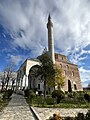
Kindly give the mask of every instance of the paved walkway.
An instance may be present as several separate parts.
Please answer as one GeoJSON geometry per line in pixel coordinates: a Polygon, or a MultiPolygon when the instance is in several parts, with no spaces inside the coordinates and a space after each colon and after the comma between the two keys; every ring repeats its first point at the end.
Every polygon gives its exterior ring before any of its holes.
{"type": "Polygon", "coordinates": [[[16,94],[13,94],[12,97],[11,101],[9,103],[6,108],[1,112],[3,113],[0,113],[0,120],[36,120],[33,115],[29,108],[28,103],[27,105],[25,98],[24,100],[24,96],[16,94]]]}
{"type": "Polygon", "coordinates": [[[88,111],[88,109],[74,108],[75,109],[71,108],[72,109],[65,108],[67,109],[63,108],[41,108],[33,107],[34,109],[38,114],[41,119],[44,120],[48,119],[51,115],[52,117],[54,113],[59,113],[61,117],[69,117],[67,116],[71,117],[75,117],[79,112],[82,113],[86,114],[88,111]]]}

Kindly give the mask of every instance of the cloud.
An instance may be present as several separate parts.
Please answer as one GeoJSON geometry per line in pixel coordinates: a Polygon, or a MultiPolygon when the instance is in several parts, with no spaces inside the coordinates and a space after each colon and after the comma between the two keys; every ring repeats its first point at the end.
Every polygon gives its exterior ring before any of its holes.
{"type": "Polygon", "coordinates": [[[26,2],[23,0],[22,1],[22,2],[19,0],[17,0],[13,2],[13,0],[8,0],[8,2],[2,1],[0,5],[0,14],[1,18],[0,20],[1,22],[4,26],[6,28],[10,31],[14,39],[13,44],[16,44],[14,45],[19,46],[25,49],[35,47],[37,48],[36,45],[39,47],[42,46],[43,48],[47,46],[47,33],[46,26],[48,13],[51,12],[52,18],[53,18],[55,39],[55,46],[56,50],[57,48],[62,50],[66,52],[68,52],[67,49],[72,50],[72,48],[76,48],[77,47],[79,48],[84,47],[90,43],[90,26],[90,17],[89,3],[88,1],[80,0],[79,1],[77,0],[73,2],[72,0],[67,1],[65,0],[60,0],[55,2],[54,0],[48,2],[48,1],[41,0],[38,2],[35,0],[32,2],[29,0],[26,2]],[[21,33],[21,37],[20,35],[21,33]]]}
{"type": "Polygon", "coordinates": [[[80,75],[82,82],[83,86],[85,87],[89,86],[87,85],[90,84],[90,70],[87,70],[82,67],[79,68],[80,74],[80,75]]]}
{"type": "Polygon", "coordinates": [[[81,48],[82,49],[75,48],[77,49],[73,51],[72,49],[72,53],[68,55],[70,60],[70,62],[71,62],[78,65],[79,67],[84,66],[88,67],[89,69],[89,63],[88,62],[90,55],[90,50],[84,50],[84,47],[83,49],[81,48]]]}
{"type": "MultiPolygon", "coordinates": [[[[28,56],[32,57],[36,57],[41,54],[44,48],[48,46],[47,25],[46,27],[47,22],[47,18],[50,11],[54,28],[55,49],[56,52],[60,52],[68,56],[69,56],[71,62],[80,65],[84,65],[84,60],[88,58],[87,54],[90,54],[90,51],[84,50],[84,48],[90,44],[90,1],[88,0],[74,0],[76,1],[70,0],[38,0],[40,1],[35,0],[31,1],[31,0],[24,1],[26,0],[8,0],[8,2],[4,0],[0,0],[0,22],[2,25],[6,30],[11,37],[12,39],[9,43],[13,48],[18,49],[18,47],[19,47],[24,50],[30,50],[30,52],[28,56]],[[85,57],[84,53],[85,54],[87,55],[85,57]]],[[[17,57],[17,62],[19,62],[22,57],[17,55],[12,54],[11,58],[14,62],[17,57]]]]}
{"type": "Polygon", "coordinates": [[[19,55],[16,55],[8,54],[8,58],[7,58],[10,63],[14,63],[13,64],[18,66],[19,63],[23,61],[23,63],[26,58],[26,56],[22,55],[23,56],[19,55]]]}
{"type": "Polygon", "coordinates": [[[41,7],[38,7],[42,5],[42,1],[40,5],[39,2],[37,7],[36,4],[38,3],[35,1],[31,2],[28,0],[27,3],[23,0],[21,1],[23,2],[16,0],[14,3],[13,0],[9,0],[7,4],[5,1],[3,1],[1,2],[0,7],[0,17],[1,15],[0,21],[3,25],[9,32],[9,33],[13,39],[12,43],[11,44],[16,47],[18,47],[18,46],[24,49],[29,49],[33,50],[34,47],[36,50],[36,52],[39,47],[39,51],[46,46],[46,37],[45,33],[46,29],[45,31],[46,24],[44,20],[45,20],[45,18],[42,11],[41,12],[41,7]],[[36,9],[38,10],[35,10],[35,5],[37,8],[36,9]]]}

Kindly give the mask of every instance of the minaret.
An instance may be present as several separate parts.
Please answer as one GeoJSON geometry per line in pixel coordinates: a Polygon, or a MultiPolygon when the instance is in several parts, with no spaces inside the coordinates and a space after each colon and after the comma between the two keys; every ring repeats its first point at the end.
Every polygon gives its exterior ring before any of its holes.
{"type": "Polygon", "coordinates": [[[48,49],[51,59],[53,63],[54,64],[55,64],[55,60],[54,51],[54,41],[53,28],[53,24],[51,20],[50,14],[49,13],[47,26],[48,32],[48,49]]]}

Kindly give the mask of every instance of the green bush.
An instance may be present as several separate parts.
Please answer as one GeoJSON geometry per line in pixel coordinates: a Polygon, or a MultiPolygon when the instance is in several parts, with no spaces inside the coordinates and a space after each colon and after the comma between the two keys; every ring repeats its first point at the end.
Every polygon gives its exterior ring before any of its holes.
{"type": "Polygon", "coordinates": [[[54,105],[54,99],[52,98],[47,97],[46,100],[47,105],[54,105]]]}
{"type": "Polygon", "coordinates": [[[68,100],[69,98],[72,103],[72,99],[74,104],[74,102],[77,103],[75,102],[80,103],[85,103],[84,92],[82,91],[76,91],[78,92],[74,92],[68,93],[68,100]]]}
{"type": "Polygon", "coordinates": [[[72,98],[76,98],[75,97],[77,93],[75,92],[70,92],[72,93],[68,93],[68,97],[72,98]]]}
{"type": "Polygon", "coordinates": [[[52,92],[52,98],[56,98],[57,100],[57,104],[60,103],[60,102],[65,96],[64,92],[60,90],[56,90],[52,92]]]}
{"type": "Polygon", "coordinates": [[[84,92],[80,91],[76,92],[76,95],[74,99],[76,99],[78,103],[85,103],[84,94],[84,92]]]}
{"type": "Polygon", "coordinates": [[[85,101],[86,99],[89,103],[90,101],[90,95],[88,94],[84,94],[85,101]]]}
{"type": "Polygon", "coordinates": [[[76,120],[72,117],[66,117],[65,120],[76,120]]]}
{"type": "Polygon", "coordinates": [[[7,99],[10,98],[11,94],[12,96],[13,91],[10,89],[6,90],[3,94],[3,99],[7,99]]]}
{"type": "Polygon", "coordinates": [[[33,98],[33,104],[41,105],[40,104],[42,105],[42,98],[39,96],[37,96],[33,98]]]}
{"type": "Polygon", "coordinates": [[[29,90],[29,98],[32,98],[36,96],[36,95],[33,90],[29,90]]]}
{"type": "Polygon", "coordinates": [[[26,97],[31,98],[33,98],[35,95],[36,97],[36,95],[33,90],[26,89],[24,92],[26,97]]]}
{"type": "Polygon", "coordinates": [[[26,89],[24,92],[26,97],[28,97],[29,93],[29,89],[26,89]]]}
{"type": "Polygon", "coordinates": [[[82,113],[78,113],[77,117],[75,117],[75,120],[85,120],[84,114],[82,113]]]}

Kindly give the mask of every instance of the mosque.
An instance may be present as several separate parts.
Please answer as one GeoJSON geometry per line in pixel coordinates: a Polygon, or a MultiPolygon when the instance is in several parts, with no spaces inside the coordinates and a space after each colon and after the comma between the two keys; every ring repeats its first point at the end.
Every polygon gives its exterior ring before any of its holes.
{"type": "MultiPolygon", "coordinates": [[[[54,38],[53,29],[53,25],[50,15],[48,17],[47,29],[48,31],[48,51],[51,59],[53,63],[54,64],[59,65],[57,66],[61,68],[63,73],[62,73],[65,77],[65,82],[63,87],[61,88],[65,91],[80,91],[84,90],[82,88],[79,72],[78,67],[78,65],[70,63],[67,57],[64,55],[57,53],[54,52],[54,38]]],[[[39,64],[40,66],[40,62],[38,58],[34,59],[26,59],[24,63],[22,64],[17,72],[17,84],[16,82],[17,89],[24,89],[22,88],[27,89],[25,88],[31,89],[35,89],[40,92],[43,92],[44,90],[44,82],[40,80],[38,79],[40,78],[38,78],[33,77],[32,79],[31,73],[32,75],[34,71],[35,73],[35,69],[36,69],[39,64]]],[[[50,91],[51,88],[47,86],[47,91],[50,91]]]]}

